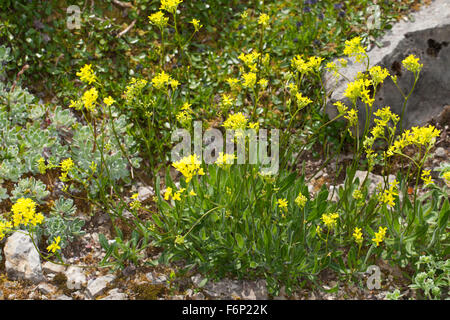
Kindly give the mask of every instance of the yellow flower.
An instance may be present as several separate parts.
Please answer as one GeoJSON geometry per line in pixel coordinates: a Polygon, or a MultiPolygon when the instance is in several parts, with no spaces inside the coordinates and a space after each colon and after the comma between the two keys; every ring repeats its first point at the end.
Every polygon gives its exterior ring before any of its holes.
{"type": "Polygon", "coordinates": [[[41,174],[45,174],[46,172],[47,166],[46,168],[45,160],[42,156],[38,161],[38,169],[41,174]]]}
{"type": "Polygon", "coordinates": [[[163,70],[162,72],[158,74],[152,79],[152,83],[155,88],[157,89],[161,89],[163,88],[168,84],[170,80],[170,76],[166,73],[163,70]]]}
{"type": "Polygon", "coordinates": [[[149,16],[148,17],[151,23],[159,27],[160,28],[162,28],[167,25],[169,18],[165,17],[163,12],[161,11],[159,11],[149,16]]]}
{"type": "Polygon", "coordinates": [[[365,48],[361,44],[362,39],[360,37],[356,37],[352,39],[345,41],[345,43],[344,54],[350,57],[356,57],[356,62],[361,62],[366,53],[365,52],[365,48]]]}
{"type": "Polygon", "coordinates": [[[196,32],[198,32],[201,27],[203,27],[203,25],[200,25],[200,21],[196,19],[192,19],[190,23],[192,23],[196,32]]]}
{"type": "Polygon", "coordinates": [[[374,86],[375,88],[378,84],[383,83],[384,80],[389,74],[388,70],[379,66],[375,66],[371,68],[370,67],[369,72],[370,73],[373,83],[374,81],[374,86]]]}
{"type": "Polygon", "coordinates": [[[131,197],[131,199],[135,200],[138,199],[139,193],[134,193],[131,197]]]}
{"type": "Polygon", "coordinates": [[[177,235],[175,241],[175,243],[176,245],[180,245],[184,243],[184,237],[179,235],[177,235]]]}
{"type": "Polygon", "coordinates": [[[89,84],[96,81],[96,77],[92,69],[91,65],[89,65],[85,64],[80,70],[80,71],[75,74],[79,77],[80,77],[80,80],[89,84]]]}
{"type": "Polygon", "coordinates": [[[375,232],[375,238],[372,239],[373,242],[376,243],[377,248],[379,245],[385,238],[387,227],[382,228],[380,225],[379,230],[376,234],[375,232]]]}
{"type": "Polygon", "coordinates": [[[419,58],[416,57],[412,54],[410,55],[402,61],[403,66],[408,70],[415,73],[418,72],[420,72],[423,66],[424,65],[419,63],[419,58]]]}
{"type": "Polygon", "coordinates": [[[177,192],[173,195],[173,200],[176,201],[180,201],[181,199],[180,194],[181,194],[179,191],[177,192]]]}
{"type": "Polygon", "coordinates": [[[426,187],[427,185],[428,187],[428,185],[433,183],[433,180],[432,180],[430,172],[432,170],[423,170],[421,177],[421,178],[423,181],[426,187]]]}
{"type": "Polygon", "coordinates": [[[197,195],[193,189],[191,191],[190,189],[189,195],[193,196],[197,196],[197,195]]]}
{"type": "Polygon", "coordinates": [[[246,128],[248,120],[247,119],[244,115],[243,113],[239,112],[240,113],[233,114],[229,116],[227,120],[223,123],[223,128],[235,130],[240,129],[244,130],[246,128]]]}
{"type": "Polygon", "coordinates": [[[331,229],[335,227],[337,223],[337,219],[339,218],[339,214],[337,213],[331,213],[329,214],[323,214],[321,218],[322,222],[325,224],[328,229],[331,229]]]}
{"type": "Polygon", "coordinates": [[[347,113],[348,107],[343,104],[342,102],[338,101],[333,104],[337,107],[337,109],[340,115],[343,115],[347,113]]]}
{"type": "Polygon", "coordinates": [[[263,78],[258,81],[259,86],[263,89],[267,87],[268,84],[268,80],[263,78]]]}
{"type": "Polygon", "coordinates": [[[236,78],[229,78],[226,80],[228,84],[232,90],[236,90],[239,89],[239,84],[240,80],[236,78]]]}
{"type": "Polygon", "coordinates": [[[179,4],[182,3],[182,0],[161,0],[161,5],[160,9],[165,10],[169,12],[174,14],[176,11],[179,4]]]}
{"type": "Polygon", "coordinates": [[[11,230],[12,228],[13,227],[11,222],[7,221],[6,222],[1,220],[0,221],[0,241],[4,238],[5,234],[11,230]]]}
{"type": "Polygon", "coordinates": [[[311,103],[312,103],[312,100],[307,97],[304,97],[301,93],[297,93],[296,96],[298,107],[300,109],[304,108],[306,106],[311,103]]]}
{"type": "Polygon", "coordinates": [[[355,227],[353,235],[355,242],[359,245],[361,245],[363,241],[363,236],[361,230],[361,228],[355,227]]]}
{"type": "Polygon", "coordinates": [[[127,101],[131,101],[134,97],[138,95],[146,85],[148,83],[147,80],[143,79],[137,79],[133,77],[130,81],[129,85],[126,86],[126,90],[123,94],[123,96],[127,101]]]}
{"type": "Polygon", "coordinates": [[[237,157],[233,154],[225,154],[222,152],[220,152],[218,157],[215,163],[220,167],[224,168],[228,168],[233,162],[236,158],[237,157]]]}
{"type": "Polygon", "coordinates": [[[169,198],[172,194],[172,189],[171,187],[167,187],[165,192],[164,195],[164,200],[167,200],[165,201],[169,200],[169,198]]]}
{"type": "Polygon", "coordinates": [[[363,195],[361,191],[358,189],[357,189],[353,192],[352,196],[355,200],[359,200],[362,199],[363,195]]]}
{"type": "Polygon", "coordinates": [[[59,246],[60,240],[61,242],[61,237],[59,236],[53,239],[55,240],[47,247],[47,251],[54,253],[62,247],[59,246]]]}
{"type": "Polygon", "coordinates": [[[288,203],[287,199],[283,198],[285,199],[278,199],[277,202],[278,206],[286,212],[287,212],[288,208],[287,210],[288,203]]]}
{"type": "Polygon", "coordinates": [[[105,105],[110,106],[114,103],[116,102],[111,96],[107,96],[109,97],[104,98],[103,103],[104,101],[105,105]]]}
{"type": "Polygon", "coordinates": [[[305,196],[300,192],[296,199],[295,198],[295,202],[300,208],[304,208],[306,204],[307,200],[306,196],[305,196]]]}
{"type": "Polygon", "coordinates": [[[61,162],[61,171],[66,172],[70,171],[74,166],[74,163],[72,159],[71,158],[67,158],[61,162]]]}
{"type": "Polygon", "coordinates": [[[358,121],[358,119],[357,110],[352,108],[348,111],[347,116],[344,116],[344,118],[345,118],[349,121],[349,125],[352,126],[356,125],[358,121]]]}
{"type": "Polygon", "coordinates": [[[171,165],[180,172],[181,172],[186,179],[187,184],[195,175],[204,175],[204,173],[203,168],[200,167],[201,163],[198,159],[196,155],[195,154],[193,155],[187,156],[176,162],[171,165]]]}
{"type": "Polygon", "coordinates": [[[388,190],[383,190],[383,192],[379,195],[379,199],[381,203],[387,204],[391,207],[394,207],[395,205],[395,197],[398,196],[398,191],[397,187],[398,183],[395,179],[394,181],[390,183],[390,186],[388,190]]]}
{"type": "Polygon", "coordinates": [[[98,92],[95,87],[94,87],[89,90],[85,91],[82,97],[82,100],[86,109],[89,111],[93,111],[96,101],[98,97],[98,92]]]}
{"type": "Polygon", "coordinates": [[[243,79],[243,86],[245,87],[252,88],[255,86],[257,77],[256,74],[257,73],[251,72],[247,72],[249,73],[245,73],[242,75],[243,79]]]}
{"type": "Polygon", "coordinates": [[[443,176],[443,177],[446,181],[446,182],[450,183],[450,171],[448,171],[444,173],[443,176]]]}
{"type": "Polygon", "coordinates": [[[260,15],[258,19],[258,24],[260,24],[264,26],[267,26],[268,22],[270,18],[267,14],[264,13],[260,15]]]}
{"type": "Polygon", "coordinates": [[[28,198],[20,198],[12,207],[13,219],[13,223],[14,227],[21,225],[28,226],[29,223],[35,226],[42,223],[45,217],[40,213],[36,213],[36,203],[32,199],[28,198]]]}

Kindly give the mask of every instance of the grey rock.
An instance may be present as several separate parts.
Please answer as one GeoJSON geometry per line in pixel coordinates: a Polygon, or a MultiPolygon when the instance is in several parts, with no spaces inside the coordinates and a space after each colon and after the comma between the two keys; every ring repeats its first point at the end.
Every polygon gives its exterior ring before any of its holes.
{"type": "Polygon", "coordinates": [[[149,198],[150,197],[155,195],[154,189],[150,186],[143,186],[138,188],[138,199],[139,201],[143,201],[149,198]]]}
{"type": "Polygon", "coordinates": [[[435,151],[435,155],[439,157],[444,158],[446,157],[446,152],[444,148],[440,147],[438,147],[435,151]]]}
{"type": "MultiPolygon", "coordinates": [[[[381,184],[384,186],[384,178],[381,176],[370,173],[369,174],[367,178],[369,182],[368,189],[370,195],[374,193],[375,192],[378,185],[381,184]]],[[[358,178],[359,180],[360,186],[366,177],[367,173],[367,171],[363,171],[357,170],[355,174],[355,175],[354,179],[358,178]]],[[[389,183],[395,180],[395,176],[393,175],[389,175],[388,177],[388,181],[389,183]]]]}
{"type": "Polygon", "coordinates": [[[120,290],[116,288],[109,291],[107,296],[99,300],[127,300],[128,298],[128,296],[124,293],[118,291],[120,290]]]}
{"type": "Polygon", "coordinates": [[[68,289],[73,290],[75,289],[78,290],[85,286],[86,286],[87,282],[86,276],[83,272],[81,268],[76,266],[71,266],[66,270],[65,274],[67,278],[67,280],[66,285],[68,289]]]}
{"type": "Polygon", "coordinates": [[[90,297],[94,298],[100,295],[101,295],[108,285],[110,283],[115,280],[115,276],[113,275],[108,275],[97,278],[89,280],[87,286],[87,293],[88,293],[90,297]]]}
{"type": "Polygon", "coordinates": [[[261,300],[268,299],[267,289],[265,280],[249,281],[243,281],[224,279],[218,282],[208,282],[203,288],[205,293],[212,297],[216,299],[234,299],[257,300],[261,300]]]}
{"type": "Polygon", "coordinates": [[[10,279],[17,280],[28,280],[34,283],[38,283],[43,280],[42,265],[41,267],[40,257],[29,236],[19,232],[14,232],[7,240],[4,249],[6,273],[10,279]]]}
{"type": "Polygon", "coordinates": [[[62,265],[53,263],[49,261],[46,261],[42,266],[43,271],[46,273],[58,274],[59,273],[64,273],[66,269],[66,267],[62,265]]]}
{"type": "Polygon", "coordinates": [[[55,300],[73,300],[72,298],[63,294],[55,298],[55,300]]]}
{"type": "Polygon", "coordinates": [[[41,293],[45,295],[50,294],[51,294],[57,291],[57,288],[54,286],[50,284],[46,283],[41,283],[37,288],[41,293]]]}
{"type": "Polygon", "coordinates": [[[0,300],[4,300],[4,295],[2,290],[0,290],[0,300]]]}
{"type": "MultiPolygon", "coordinates": [[[[446,105],[450,105],[450,74],[448,70],[450,63],[450,0],[437,0],[428,6],[412,14],[413,22],[398,22],[393,27],[379,42],[388,44],[382,48],[375,48],[368,52],[370,67],[378,65],[387,69],[391,75],[397,75],[399,87],[408,94],[414,82],[412,73],[404,69],[401,64],[402,60],[411,54],[416,55],[424,65],[414,91],[408,101],[403,122],[403,129],[424,124],[433,118],[436,118],[446,105]]],[[[394,113],[401,114],[404,99],[391,79],[386,79],[383,85],[377,89],[373,111],[389,105],[394,113]]],[[[343,76],[336,80],[331,73],[325,73],[325,79],[327,91],[332,93],[326,109],[330,118],[336,117],[337,111],[334,102],[340,100],[350,106],[348,99],[344,98],[344,93],[347,86],[347,81],[343,76]]],[[[364,65],[356,63],[351,58],[348,66],[340,70],[346,78],[353,81],[358,73],[364,71],[364,65]]],[[[359,107],[359,118],[362,129],[365,119],[365,109],[362,103],[359,107]]]]}

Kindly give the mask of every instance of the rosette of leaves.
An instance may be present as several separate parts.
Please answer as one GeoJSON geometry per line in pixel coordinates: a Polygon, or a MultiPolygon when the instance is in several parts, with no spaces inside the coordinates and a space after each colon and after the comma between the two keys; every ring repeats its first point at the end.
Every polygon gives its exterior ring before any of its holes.
{"type": "Polygon", "coordinates": [[[42,204],[44,199],[51,193],[46,190],[46,186],[41,180],[37,180],[33,177],[28,178],[20,179],[12,193],[11,201],[15,202],[18,199],[23,197],[26,198],[30,198],[39,203],[42,204]]]}
{"type": "Polygon", "coordinates": [[[49,217],[46,217],[44,233],[48,238],[47,243],[50,245],[54,238],[60,236],[61,238],[60,247],[64,248],[77,237],[81,236],[86,233],[82,229],[85,223],[82,219],[75,217],[76,209],[72,199],[66,199],[62,197],[55,201],[50,213],[49,217]]]}

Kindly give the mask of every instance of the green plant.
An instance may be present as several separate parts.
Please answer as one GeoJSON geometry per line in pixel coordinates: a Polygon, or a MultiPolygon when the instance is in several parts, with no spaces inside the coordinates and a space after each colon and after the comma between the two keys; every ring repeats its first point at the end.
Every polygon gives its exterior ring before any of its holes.
{"type": "Polygon", "coordinates": [[[60,236],[60,245],[62,249],[64,248],[76,238],[81,236],[86,233],[82,229],[85,222],[75,216],[76,212],[76,206],[74,206],[72,199],[65,199],[62,197],[55,201],[49,215],[45,220],[45,225],[42,227],[44,231],[44,235],[47,236],[47,243],[50,245],[56,237],[60,236]]]}
{"type": "Polygon", "coordinates": [[[436,258],[432,256],[420,256],[419,260],[416,263],[416,268],[417,272],[413,279],[413,283],[409,287],[415,290],[420,290],[424,293],[424,298],[436,300],[437,299],[449,299],[448,290],[450,286],[450,260],[436,260],[436,258]],[[424,271],[421,271],[423,267],[424,271]]]}

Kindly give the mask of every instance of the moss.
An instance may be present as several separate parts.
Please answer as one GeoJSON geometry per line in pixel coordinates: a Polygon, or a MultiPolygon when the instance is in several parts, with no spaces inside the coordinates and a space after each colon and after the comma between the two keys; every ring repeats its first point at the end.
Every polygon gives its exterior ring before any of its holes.
{"type": "Polygon", "coordinates": [[[138,285],[135,285],[133,289],[136,294],[136,300],[155,300],[160,296],[166,292],[166,288],[161,284],[142,284],[138,285]]]}

